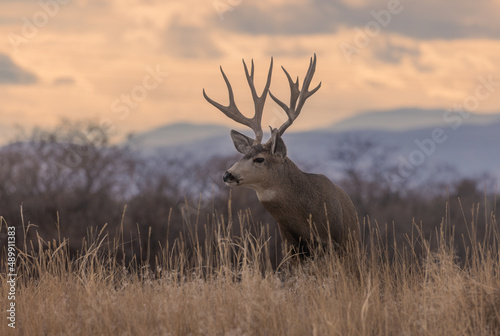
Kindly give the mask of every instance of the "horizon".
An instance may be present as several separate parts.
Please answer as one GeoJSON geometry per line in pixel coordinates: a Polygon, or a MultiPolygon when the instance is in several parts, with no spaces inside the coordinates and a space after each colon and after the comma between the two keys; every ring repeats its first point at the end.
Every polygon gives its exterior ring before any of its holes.
{"type": "MultiPolygon", "coordinates": [[[[460,118],[464,123],[464,125],[474,125],[485,126],[489,125],[485,121],[490,122],[486,117],[491,117],[494,123],[500,122],[500,111],[495,113],[487,114],[475,113],[463,111],[466,115],[460,115],[459,111],[447,110],[436,108],[423,109],[414,107],[402,107],[388,110],[383,110],[361,111],[345,118],[327,125],[323,125],[310,128],[296,130],[292,128],[286,133],[331,132],[344,132],[361,131],[365,130],[370,131],[375,130],[389,132],[403,132],[418,129],[424,129],[436,127],[453,126],[456,118],[460,118]],[[387,120],[387,117],[393,117],[398,114],[410,113],[408,112],[425,114],[425,118],[418,120],[414,117],[410,120],[403,121],[403,118],[398,120],[404,124],[394,122],[398,119],[387,120]],[[380,117],[385,115],[386,119],[374,121],[373,116],[380,117]],[[432,119],[427,118],[433,114],[442,118],[432,119]],[[479,122],[476,118],[485,118],[483,122],[479,122]],[[362,123],[353,125],[353,122],[360,123],[362,123]]],[[[156,125],[152,127],[139,132],[130,132],[126,134],[110,133],[112,143],[122,143],[138,137],[147,136],[167,128],[181,126],[204,127],[220,127],[228,130],[233,129],[250,134],[247,128],[235,122],[231,125],[222,122],[212,121],[207,122],[189,121],[180,120],[160,125],[156,125]]],[[[56,128],[44,128],[34,124],[32,128],[26,128],[19,124],[10,132],[5,132],[4,125],[0,124],[0,128],[3,132],[0,136],[0,146],[6,145],[17,137],[21,136],[21,138],[28,136],[37,130],[50,132],[56,128]]],[[[99,125],[99,120],[95,119],[88,119],[74,120],[60,119],[56,127],[68,121],[78,123],[99,125]]],[[[102,129],[106,132],[106,126],[102,129]]]]}

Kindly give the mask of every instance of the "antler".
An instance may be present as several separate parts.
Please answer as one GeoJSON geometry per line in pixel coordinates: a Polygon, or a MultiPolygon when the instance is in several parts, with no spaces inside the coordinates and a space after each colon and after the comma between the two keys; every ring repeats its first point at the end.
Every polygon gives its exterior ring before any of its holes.
{"type": "Polygon", "coordinates": [[[234,95],[229,81],[221,67],[220,68],[223,77],[227,86],[229,95],[229,106],[224,106],[216,102],[207,96],[203,88],[203,94],[206,100],[221,111],[228,117],[239,123],[250,127],[254,132],[256,137],[254,143],[255,144],[261,143],[263,135],[261,121],[265,102],[270,85],[273,63],[273,57],[271,61],[266,84],[264,89],[260,97],[256,93],[254,82],[254,64],[252,58],[251,70],[249,75],[245,61],[243,59],[243,63],[247,80],[250,87],[255,107],[255,113],[253,118],[245,117],[238,109],[234,100],[234,95]]]}
{"type": "Polygon", "coordinates": [[[289,126],[293,123],[300,113],[303,106],[306,100],[318,90],[321,86],[321,81],[316,88],[311,91],[308,91],[309,86],[315,71],[316,63],[316,54],[314,54],[314,58],[311,58],[309,68],[303,82],[302,89],[303,90],[299,90],[299,80],[298,75],[295,84],[291,78],[289,74],[282,65],[282,68],[286,75],[288,79],[290,87],[291,93],[290,102],[290,106],[288,106],[277,98],[270,92],[269,93],[272,99],[286,112],[288,119],[279,129],[280,137],[284,133],[289,126]]]}

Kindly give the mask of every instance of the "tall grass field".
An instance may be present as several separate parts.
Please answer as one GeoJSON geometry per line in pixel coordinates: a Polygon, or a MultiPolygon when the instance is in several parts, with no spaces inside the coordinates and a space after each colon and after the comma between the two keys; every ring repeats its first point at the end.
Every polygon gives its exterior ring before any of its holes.
{"type": "MultiPolygon", "coordinates": [[[[0,303],[2,314],[0,335],[440,335],[500,335],[500,230],[493,210],[484,222],[477,222],[475,214],[464,211],[462,223],[448,223],[445,218],[430,238],[424,238],[419,223],[413,223],[413,229],[401,246],[384,233],[387,229],[366,218],[361,220],[363,245],[351,247],[349,254],[341,257],[330,251],[304,260],[285,250],[278,260],[268,249],[269,242],[277,237],[266,226],[254,222],[249,211],[242,211],[236,219],[215,213],[198,219],[204,233],[202,240],[197,232],[182,234],[173,242],[153,242],[145,236],[140,239],[147,242],[134,251],[129,250],[130,236],[129,232],[109,232],[107,226],[90,227],[78,253],[71,252],[66,236],[44,242],[42,238],[24,239],[37,230],[30,222],[15,228],[15,299],[9,298],[12,294],[8,246],[1,246],[0,303]],[[466,257],[458,259],[454,250],[461,244],[468,245],[466,257]],[[467,235],[456,236],[453,225],[467,225],[467,235]],[[8,308],[15,302],[14,325],[9,318],[8,308]],[[242,234],[235,236],[230,233],[232,226],[240,226],[242,234]],[[160,244],[160,253],[151,253],[151,244],[160,244]]],[[[8,235],[9,223],[2,217],[0,235],[8,235]]]]}

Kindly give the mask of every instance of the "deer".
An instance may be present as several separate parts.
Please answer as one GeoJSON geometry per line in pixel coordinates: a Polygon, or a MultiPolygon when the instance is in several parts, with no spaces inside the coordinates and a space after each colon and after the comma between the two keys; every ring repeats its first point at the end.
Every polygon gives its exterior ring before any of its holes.
{"type": "Polygon", "coordinates": [[[287,149],[282,137],[285,132],[294,122],[300,114],[306,100],[319,90],[321,82],[313,89],[309,90],[316,66],[316,53],[309,61],[309,67],[299,90],[299,78],[294,82],[286,69],[282,66],[290,87],[290,102],[288,106],[270,92],[270,87],[273,65],[273,57],[271,60],[266,82],[262,94],[258,96],[254,83],[254,63],[252,58],[250,74],[243,58],[243,63],[245,74],[251,93],[255,109],[254,117],[249,118],[242,114],[236,105],[231,85],[221,66],[220,70],[227,87],[229,98],[229,104],[225,106],[211,99],[203,88],[203,96],[212,105],[221,111],[224,115],[242,125],[249,127],[255,133],[255,139],[231,129],[230,135],[236,150],[244,156],[224,173],[222,179],[227,186],[249,188],[255,190],[257,197],[263,206],[276,220],[282,241],[285,245],[290,247],[299,255],[309,258],[316,247],[324,251],[330,246],[337,252],[347,252],[349,244],[359,242],[360,232],[356,210],[348,194],[324,175],[302,172],[287,156],[287,149]],[[271,135],[268,141],[263,143],[262,117],[267,94],[284,110],[288,118],[278,129],[270,127],[271,135]]]}

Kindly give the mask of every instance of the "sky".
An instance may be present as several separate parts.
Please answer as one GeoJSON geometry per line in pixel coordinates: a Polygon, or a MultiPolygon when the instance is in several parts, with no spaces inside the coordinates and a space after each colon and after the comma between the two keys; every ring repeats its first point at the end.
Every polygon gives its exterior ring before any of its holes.
{"type": "MultiPolygon", "coordinates": [[[[322,83],[321,89],[308,99],[299,117],[290,130],[299,131],[323,127],[361,112],[407,107],[452,109],[464,105],[477,114],[499,113],[500,107],[500,0],[418,0],[276,0],[258,1],[242,0],[170,1],[148,0],[0,0],[0,131],[5,137],[17,124],[27,128],[38,126],[51,128],[62,120],[93,120],[112,129],[119,136],[141,132],[175,122],[213,123],[234,127],[235,123],[205,101],[202,94],[203,87],[209,96],[225,105],[228,101],[227,90],[219,69],[221,65],[232,84],[240,112],[252,116],[254,109],[241,60],[255,63],[255,82],[258,93],[263,89],[271,57],[275,60],[270,91],[284,101],[289,100],[289,87],[281,66],[302,82],[312,55],[317,54],[317,67],[311,86],[322,83]]],[[[284,119],[283,111],[271,100],[267,99],[263,124],[278,127],[284,119]]]]}

